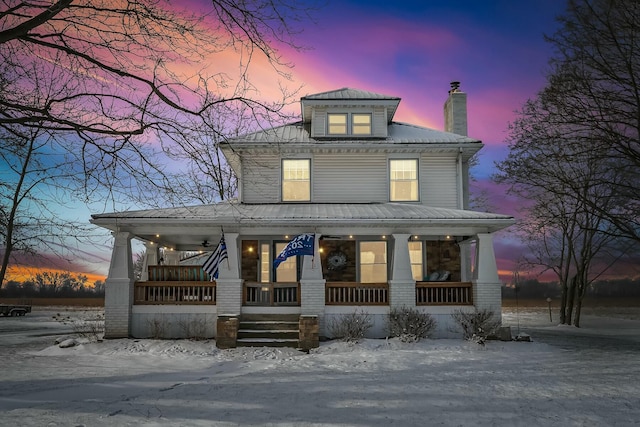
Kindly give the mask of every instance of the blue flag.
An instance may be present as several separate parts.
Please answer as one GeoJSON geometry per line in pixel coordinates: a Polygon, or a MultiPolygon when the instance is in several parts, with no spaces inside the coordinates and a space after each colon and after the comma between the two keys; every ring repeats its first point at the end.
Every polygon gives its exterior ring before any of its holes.
{"type": "Polygon", "coordinates": [[[314,246],[315,234],[302,234],[293,238],[280,253],[274,261],[274,268],[276,268],[289,257],[299,255],[314,255],[314,246]]]}
{"type": "Polygon", "coordinates": [[[219,266],[222,260],[228,259],[228,255],[224,238],[224,235],[222,234],[220,241],[215,251],[208,257],[203,266],[203,270],[210,275],[211,279],[217,279],[218,277],[219,266]]]}

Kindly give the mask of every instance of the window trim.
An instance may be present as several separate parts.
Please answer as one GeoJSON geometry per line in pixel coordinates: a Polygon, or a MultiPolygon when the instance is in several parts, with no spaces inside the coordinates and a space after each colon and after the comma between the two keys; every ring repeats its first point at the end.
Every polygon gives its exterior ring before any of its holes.
{"type": "Polygon", "coordinates": [[[303,203],[310,202],[312,198],[311,194],[312,190],[311,182],[312,178],[312,165],[311,158],[305,158],[285,158],[281,159],[281,170],[280,179],[281,177],[280,188],[281,196],[280,198],[282,202],[291,202],[295,203],[298,202],[303,203]],[[300,179],[299,180],[289,179],[285,180],[285,168],[284,166],[286,161],[306,161],[308,165],[308,173],[309,177],[308,180],[304,180],[300,179]],[[308,186],[308,191],[309,195],[308,199],[285,199],[285,194],[284,190],[285,182],[307,182],[308,186]]]}
{"type": "Polygon", "coordinates": [[[328,112],[326,122],[326,136],[341,136],[364,137],[373,136],[373,113],[369,112],[328,112]],[[369,119],[369,133],[354,133],[354,127],[358,127],[363,125],[354,126],[354,116],[367,116],[369,119]],[[345,117],[345,133],[335,133],[331,132],[331,116],[340,116],[345,117]]]}
{"type": "Polygon", "coordinates": [[[388,159],[388,174],[389,194],[388,194],[390,202],[420,202],[421,198],[420,185],[420,176],[419,172],[420,168],[420,163],[419,158],[415,157],[409,158],[392,158],[388,159]],[[392,161],[411,161],[415,162],[415,166],[416,178],[411,180],[396,180],[392,179],[392,161]],[[414,181],[416,182],[416,199],[412,200],[394,199],[392,196],[393,193],[392,188],[392,182],[412,182],[414,181]]]}
{"type": "Polygon", "coordinates": [[[350,113],[327,113],[327,125],[326,134],[332,136],[336,136],[349,135],[349,131],[350,113]],[[345,133],[335,133],[331,132],[331,117],[338,117],[341,116],[345,118],[345,122],[344,125],[345,129],[345,133]]]}
{"type": "MultiPolygon", "coordinates": [[[[389,278],[390,258],[389,260],[390,255],[389,250],[390,250],[388,240],[381,239],[379,240],[358,240],[356,248],[357,252],[357,279],[359,283],[381,283],[388,282],[389,278]],[[362,243],[383,243],[385,250],[384,254],[385,258],[385,279],[380,281],[370,282],[363,282],[362,273],[362,268],[363,264],[362,259],[362,243]]],[[[382,265],[382,263],[377,263],[368,263],[363,265],[382,265]]]]}
{"type": "Polygon", "coordinates": [[[413,278],[417,281],[423,281],[425,276],[425,245],[424,241],[420,240],[412,240],[411,238],[408,242],[410,259],[410,264],[413,278]],[[420,245],[420,258],[418,262],[413,262],[411,259],[411,243],[418,244],[420,245]],[[420,277],[416,278],[412,268],[415,266],[420,266],[421,271],[419,276],[420,277]]]}
{"type": "Polygon", "coordinates": [[[373,133],[372,128],[373,130],[373,115],[370,113],[351,113],[350,116],[351,120],[349,122],[351,125],[351,135],[359,137],[367,136],[371,136],[373,133]],[[365,116],[369,118],[368,126],[369,128],[369,132],[367,133],[357,133],[357,135],[354,131],[355,124],[354,120],[354,116],[365,116]]]}

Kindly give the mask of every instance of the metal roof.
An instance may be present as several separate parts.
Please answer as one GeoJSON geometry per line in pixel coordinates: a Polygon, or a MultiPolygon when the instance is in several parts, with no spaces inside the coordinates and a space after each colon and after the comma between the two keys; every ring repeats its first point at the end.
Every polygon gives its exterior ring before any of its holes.
{"type": "Polygon", "coordinates": [[[301,100],[375,100],[395,100],[400,101],[399,97],[392,96],[371,92],[353,88],[346,87],[340,89],[328,91],[316,94],[307,95],[301,98],[301,100]]]}
{"type": "Polygon", "coordinates": [[[347,138],[329,138],[315,139],[310,136],[309,126],[301,122],[293,123],[249,134],[225,142],[239,148],[244,144],[251,145],[258,143],[295,143],[312,144],[320,146],[335,143],[346,144],[350,143],[365,147],[370,145],[391,144],[467,144],[480,143],[479,140],[456,134],[419,126],[397,122],[392,122],[388,127],[388,136],[384,138],[359,139],[347,138]]]}
{"type": "Polygon", "coordinates": [[[362,106],[375,107],[386,107],[387,113],[387,122],[391,122],[400,102],[401,98],[352,88],[345,87],[340,89],[305,96],[300,99],[302,114],[302,118],[305,123],[311,123],[311,112],[313,107],[358,107],[362,106]]]}
{"type": "Polygon", "coordinates": [[[209,221],[213,223],[240,223],[248,222],[267,225],[276,223],[307,222],[315,224],[323,222],[342,222],[346,225],[356,222],[385,221],[396,221],[407,220],[412,222],[455,221],[459,222],[490,221],[512,221],[513,217],[506,215],[465,210],[450,209],[433,207],[420,204],[396,203],[297,203],[251,204],[232,202],[222,202],[217,204],[108,213],[92,215],[92,223],[103,226],[114,224],[120,220],[133,220],[139,222],[163,220],[170,222],[209,221]]]}
{"type": "Polygon", "coordinates": [[[469,236],[477,233],[494,232],[512,225],[515,221],[511,216],[473,211],[439,208],[419,204],[391,203],[329,203],[325,204],[305,203],[249,204],[234,202],[223,202],[218,204],[97,214],[92,215],[91,223],[115,231],[127,231],[138,238],[183,250],[194,250],[204,239],[213,242],[218,239],[222,230],[241,233],[246,236],[259,236],[293,234],[312,231],[327,235],[383,235],[397,233],[419,234],[426,236],[469,236]]]}

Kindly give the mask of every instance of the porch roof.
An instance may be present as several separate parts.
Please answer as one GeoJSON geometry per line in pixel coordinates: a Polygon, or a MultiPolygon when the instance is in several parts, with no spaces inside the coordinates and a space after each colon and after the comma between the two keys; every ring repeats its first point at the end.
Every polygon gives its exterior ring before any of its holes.
{"type": "Polygon", "coordinates": [[[226,231],[244,234],[290,234],[313,231],[325,234],[381,234],[404,233],[430,235],[471,235],[484,232],[494,232],[512,225],[515,219],[509,215],[432,207],[419,204],[397,203],[298,203],[252,204],[232,202],[222,202],[217,204],[96,214],[92,215],[91,223],[112,230],[128,231],[140,238],[154,241],[157,234],[161,234],[177,245],[194,244],[205,239],[214,241],[222,228],[226,231]]]}

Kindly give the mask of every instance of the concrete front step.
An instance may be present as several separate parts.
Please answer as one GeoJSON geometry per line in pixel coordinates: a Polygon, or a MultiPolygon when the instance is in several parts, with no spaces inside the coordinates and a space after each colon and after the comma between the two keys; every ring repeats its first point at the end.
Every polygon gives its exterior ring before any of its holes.
{"type": "Polygon", "coordinates": [[[299,336],[299,332],[296,330],[252,330],[242,329],[238,331],[238,339],[263,339],[267,340],[274,339],[287,339],[298,340],[299,336]]]}
{"type": "Polygon", "coordinates": [[[271,330],[293,330],[297,331],[299,327],[299,322],[277,321],[248,321],[242,320],[239,324],[239,329],[248,329],[271,330]]]}
{"type": "Polygon", "coordinates": [[[242,314],[239,323],[239,328],[237,338],[237,346],[241,347],[256,346],[279,347],[288,347],[297,348],[299,337],[299,314],[261,314],[242,314]]]}
{"type": "Polygon", "coordinates": [[[237,347],[283,347],[298,348],[298,339],[269,339],[239,338],[237,341],[237,347]]]}

